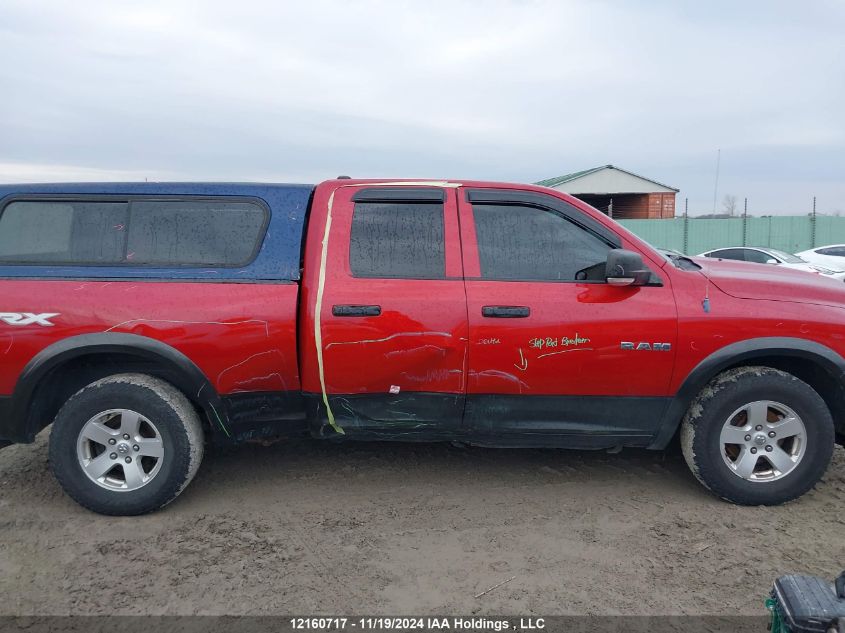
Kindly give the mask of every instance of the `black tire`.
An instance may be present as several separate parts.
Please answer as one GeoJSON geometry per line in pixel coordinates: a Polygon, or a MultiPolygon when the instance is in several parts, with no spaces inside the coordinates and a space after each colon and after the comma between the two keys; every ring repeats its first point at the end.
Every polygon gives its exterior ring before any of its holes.
{"type": "Polygon", "coordinates": [[[683,454],[694,475],[706,488],[725,500],[742,505],[777,505],[796,498],[811,490],[821,478],[830,462],[834,446],[834,425],[829,409],[816,391],[807,384],[789,373],[766,367],[741,367],[724,372],[712,380],[693,401],[682,423],[680,437],[683,454]],[[720,438],[723,427],[733,412],[750,403],[764,400],[773,401],[789,407],[803,422],[806,438],[803,455],[792,470],[776,479],[752,481],[742,477],[732,470],[723,456],[724,445],[720,438]]]}
{"type": "Polygon", "coordinates": [[[195,475],[204,453],[204,435],[198,414],[186,397],[172,385],[160,379],[144,374],[120,374],[104,378],[85,387],[72,396],[59,411],[54,421],[50,436],[49,457],[52,471],[66,493],[81,505],[97,513],[108,515],[139,515],[159,509],[177,497],[195,475]],[[94,481],[85,473],[77,451],[81,432],[88,422],[103,412],[115,409],[126,409],[137,413],[154,423],[163,447],[163,455],[156,474],[146,483],[134,490],[107,489],[94,481]]]}

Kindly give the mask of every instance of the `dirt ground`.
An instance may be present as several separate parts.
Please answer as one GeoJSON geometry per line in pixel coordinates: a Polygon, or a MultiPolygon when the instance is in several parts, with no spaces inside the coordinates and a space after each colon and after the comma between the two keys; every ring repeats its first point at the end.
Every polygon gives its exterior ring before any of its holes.
{"type": "Polygon", "coordinates": [[[208,454],[198,476],[179,499],[159,513],[137,518],[107,518],[83,510],[61,492],[48,470],[46,432],[34,444],[9,447],[0,452],[0,615],[126,614],[541,614],[763,614],[762,603],[775,576],[798,571],[833,578],[845,564],[845,451],[838,447],[825,480],[805,498],[779,508],[735,507],[711,497],[691,476],[679,452],[625,451],[619,455],[551,450],[492,450],[441,445],[361,444],[336,445],[307,441],[208,454]],[[480,597],[474,596],[509,578],[506,583],[480,597]]]}

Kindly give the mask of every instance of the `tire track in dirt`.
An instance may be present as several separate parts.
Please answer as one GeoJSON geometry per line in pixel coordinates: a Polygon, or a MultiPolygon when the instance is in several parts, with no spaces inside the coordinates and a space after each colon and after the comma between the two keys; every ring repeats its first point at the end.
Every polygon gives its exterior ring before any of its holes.
{"type": "Polygon", "coordinates": [[[45,433],[34,444],[9,447],[0,452],[0,613],[20,615],[123,613],[139,614],[432,613],[609,614],[762,613],[762,603],[773,579],[784,572],[801,572],[833,577],[845,559],[845,451],[837,447],[832,466],[818,488],[800,500],[776,508],[736,507],[715,499],[696,483],[679,454],[626,451],[619,455],[571,451],[458,449],[448,445],[357,444],[338,445],[308,441],[209,453],[195,481],[178,500],[160,512],[138,518],[100,517],[84,510],[63,495],[48,471],[45,433]],[[512,576],[513,580],[476,599],[476,594],[512,576]]]}

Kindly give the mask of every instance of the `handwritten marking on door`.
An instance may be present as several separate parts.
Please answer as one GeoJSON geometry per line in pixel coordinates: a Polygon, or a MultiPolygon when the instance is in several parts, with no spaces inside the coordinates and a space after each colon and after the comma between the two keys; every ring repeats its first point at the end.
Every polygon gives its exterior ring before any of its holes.
{"type": "Polygon", "coordinates": [[[521,371],[527,371],[528,361],[524,356],[523,352],[521,348],[519,348],[520,360],[520,364],[513,364],[517,369],[521,371]]]}
{"type": "Polygon", "coordinates": [[[578,332],[572,337],[565,336],[559,337],[538,337],[532,338],[529,342],[529,347],[537,349],[565,347],[576,347],[590,342],[589,338],[580,336],[578,332]]]}

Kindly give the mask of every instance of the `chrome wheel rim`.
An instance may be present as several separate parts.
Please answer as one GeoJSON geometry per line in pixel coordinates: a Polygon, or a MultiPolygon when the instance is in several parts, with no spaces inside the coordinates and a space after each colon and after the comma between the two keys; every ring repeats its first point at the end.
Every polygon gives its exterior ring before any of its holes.
{"type": "Polygon", "coordinates": [[[749,403],[739,408],[730,415],[724,424],[720,436],[720,445],[723,459],[731,472],[745,480],[753,482],[767,482],[777,480],[790,474],[798,465],[806,452],[807,436],[805,425],[799,416],[790,408],[778,402],[763,400],[749,403]]]}
{"type": "Polygon", "coordinates": [[[149,419],[134,411],[126,409],[111,409],[97,414],[85,423],[79,434],[77,444],[77,454],[79,465],[88,478],[99,486],[112,491],[134,491],[146,485],[159,473],[164,459],[164,448],[161,436],[156,427],[149,419]]]}

